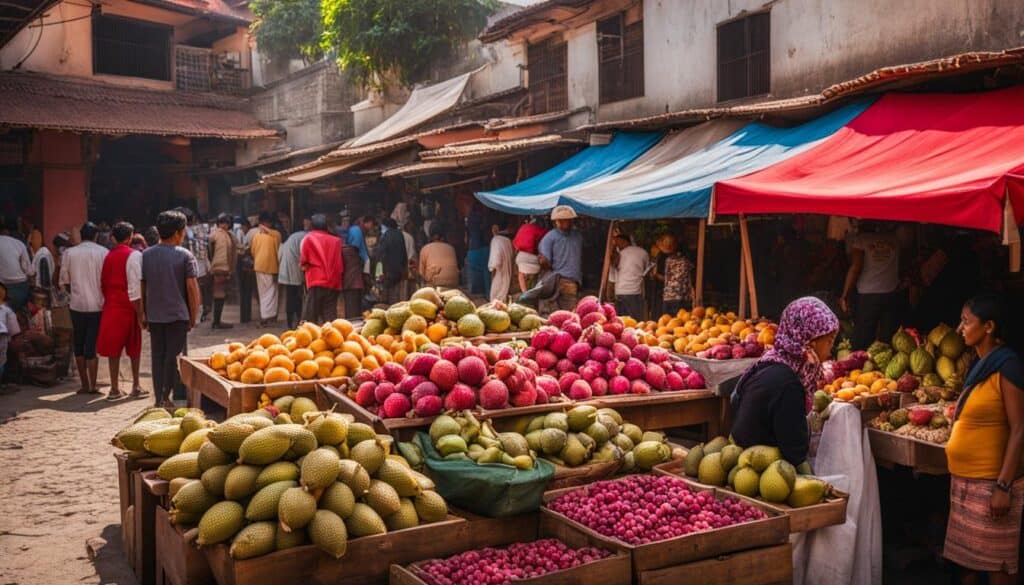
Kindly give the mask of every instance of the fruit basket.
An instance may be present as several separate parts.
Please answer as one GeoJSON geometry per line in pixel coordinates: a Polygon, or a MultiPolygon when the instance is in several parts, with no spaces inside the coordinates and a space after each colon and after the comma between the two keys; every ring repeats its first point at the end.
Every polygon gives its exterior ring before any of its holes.
{"type": "MultiPolygon", "coordinates": [[[[798,508],[794,508],[783,503],[772,503],[756,500],[760,505],[787,515],[790,520],[790,533],[806,532],[829,526],[845,523],[849,495],[830,486],[827,495],[822,503],[798,508]]],[[[683,470],[684,462],[680,460],[673,460],[654,467],[655,473],[685,478],[683,470]]],[[[698,485],[710,489],[714,487],[693,482],[698,485]]],[[[731,492],[737,497],[746,500],[750,499],[731,492]]],[[[686,478],[689,482],[694,480],[686,478]]]]}
{"type": "Polygon", "coordinates": [[[712,435],[718,434],[723,410],[723,400],[710,389],[659,392],[646,394],[605,395],[581,402],[600,408],[612,408],[619,412],[623,417],[646,430],[657,430],[706,423],[709,428],[708,432],[712,435]]]}
{"type": "Polygon", "coordinates": [[[182,382],[187,387],[188,406],[200,408],[200,398],[204,396],[226,409],[228,417],[245,412],[250,412],[258,408],[260,396],[265,393],[272,399],[291,394],[311,396],[315,394],[317,383],[339,383],[343,378],[312,379],[308,380],[252,384],[247,384],[230,380],[221,376],[209,366],[209,359],[179,356],[178,366],[182,382]]]}
{"type": "MultiPolygon", "coordinates": [[[[561,585],[565,584],[594,585],[629,585],[631,581],[631,565],[629,551],[621,547],[610,547],[587,534],[567,529],[563,524],[544,518],[539,528],[539,538],[544,539],[556,539],[572,548],[593,547],[602,549],[611,555],[573,567],[555,571],[531,578],[516,579],[513,583],[527,585],[561,585]]],[[[432,561],[423,560],[404,567],[400,565],[392,565],[390,584],[395,585],[426,585],[433,582],[427,576],[426,566],[432,561]]],[[[479,548],[481,544],[469,541],[474,548],[479,548]]]]}
{"type": "MultiPolygon", "coordinates": [[[[633,476],[581,487],[550,491],[544,495],[545,506],[541,510],[543,523],[548,519],[562,523],[569,529],[581,532],[609,546],[622,547],[630,550],[634,573],[637,574],[740,551],[786,543],[789,535],[789,517],[754,500],[745,503],[759,518],[717,528],[701,530],[678,536],[641,544],[631,544],[615,536],[605,535],[551,508],[560,497],[576,490],[583,490],[587,494],[614,482],[627,482],[639,477],[658,477],[649,476],[633,476]]],[[[738,501],[734,496],[722,490],[702,486],[677,477],[670,480],[684,485],[693,494],[705,494],[721,505],[730,505],[725,500],[738,501]]]]}

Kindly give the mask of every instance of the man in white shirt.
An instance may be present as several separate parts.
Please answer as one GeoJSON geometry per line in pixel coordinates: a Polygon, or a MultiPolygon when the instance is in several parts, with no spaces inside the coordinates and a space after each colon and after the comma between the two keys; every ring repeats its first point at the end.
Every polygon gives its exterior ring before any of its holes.
{"type": "Polygon", "coordinates": [[[647,251],[638,246],[632,245],[627,234],[620,232],[614,236],[613,243],[615,250],[613,254],[613,275],[615,284],[616,308],[619,315],[628,315],[640,321],[643,317],[643,299],[642,292],[644,276],[649,268],[650,260],[647,251]]]}
{"type": "Polygon", "coordinates": [[[73,344],[76,364],[82,384],[78,394],[94,394],[99,392],[96,385],[98,364],[96,355],[96,345],[104,300],[101,284],[101,272],[108,250],[96,243],[98,228],[94,223],[88,222],[81,227],[81,243],[66,250],[61,266],[59,280],[60,286],[70,288],[70,308],[73,331],[73,344]]]}
{"type": "Polygon", "coordinates": [[[851,244],[851,261],[839,303],[843,311],[850,311],[849,295],[856,285],[857,299],[854,323],[853,347],[859,349],[867,348],[875,339],[888,340],[895,331],[894,308],[899,280],[899,257],[900,251],[898,235],[893,231],[883,230],[880,222],[862,221],[859,225],[860,233],[853,238],[851,244]]]}
{"type": "Polygon", "coordinates": [[[27,247],[23,242],[11,236],[2,218],[0,218],[0,283],[4,284],[7,289],[7,301],[12,310],[16,312],[26,303],[29,297],[31,288],[29,279],[34,273],[27,247]]]}
{"type": "Polygon", "coordinates": [[[508,230],[508,220],[503,216],[491,227],[492,235],[489,254],[488,266],[491,276],[490,300],[507,302],[512,283],[515,277],[515,251],[508,230]]]}

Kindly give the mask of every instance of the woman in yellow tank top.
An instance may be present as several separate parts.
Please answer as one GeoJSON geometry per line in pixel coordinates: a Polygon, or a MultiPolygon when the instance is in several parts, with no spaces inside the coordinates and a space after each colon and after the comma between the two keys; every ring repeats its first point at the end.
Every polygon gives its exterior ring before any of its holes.
{"type": "Polygon", "coordinates": [[[946,558],[972,571],[987,572],[991,584],[1007,584],[1016,582],[1022,511],[1024,507],[1024,471],[1021,467],[1024,439],[1024,363],[1006,344],[1008,310],[996,296],[986,294],[977,296],[965,304],[958,330],[967,345],[976,351],[980,359],[970,370],[956,408],[951,436],[946,449],[951,479],[951,503],[944,552],[946,558]]]}

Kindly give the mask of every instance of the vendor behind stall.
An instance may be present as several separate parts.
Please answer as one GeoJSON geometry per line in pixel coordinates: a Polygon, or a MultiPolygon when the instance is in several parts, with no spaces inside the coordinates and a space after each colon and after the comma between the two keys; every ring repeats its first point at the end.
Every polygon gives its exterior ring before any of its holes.
{"type": "Polygon", "coordinates": [[[968,570],[988,572],[989,584],[1016,583],[1022,512],[1024,505],[1024,471],[1021,466],[1024,448],[1024,361],[1005,344],[1009,329],[1006,324],[1010,314],[1007,306],[993,294],[982,294],[971,299],[964,305],[958,330],[967,345],[975,350],[980,358],[969,371],[954,414],[952,432],[946,451],[951,480],[950,495],[950,513],[943,556],[968,570]]]}
{"type": "Polygon", "coordinates": [[[839,327],[839,320],[823,301],[814,297],[802,297],[790,303],[783,312],[773,347],[742,375],[731,397],[734,419],[731,436],[737,444],[746,447],[760,444],[777,446],[786,460],[808,472],[807,460],[809,435],[806,417],[812,406],[812,398],[821,374],[821,362],[829,358],[839,327]]]}

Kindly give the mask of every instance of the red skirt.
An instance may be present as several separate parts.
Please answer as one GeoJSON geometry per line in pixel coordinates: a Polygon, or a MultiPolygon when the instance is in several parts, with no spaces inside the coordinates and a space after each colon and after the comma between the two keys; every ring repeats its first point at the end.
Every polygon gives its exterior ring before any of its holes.
{"type": "Polygon", "coordinates": [[[97,353],[104,357],[119,357],[123,352],[130,357],[139,357],[141,353],[142,334],[137,315],[133,307],[114,307],[104,306],[96,345],[97,353]]]}

